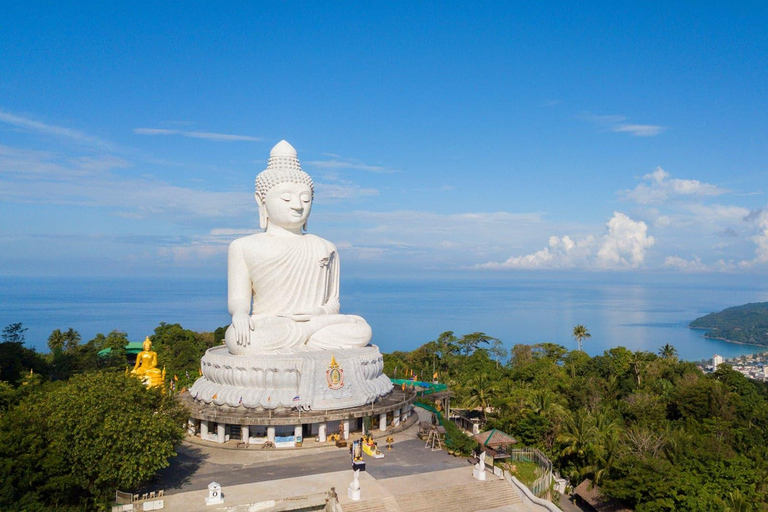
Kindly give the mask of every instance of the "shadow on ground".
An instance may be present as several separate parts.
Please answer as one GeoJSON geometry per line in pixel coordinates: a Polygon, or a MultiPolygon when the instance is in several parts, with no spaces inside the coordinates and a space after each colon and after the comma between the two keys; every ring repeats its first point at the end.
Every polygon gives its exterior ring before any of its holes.
{"type": "Polygon", "coordinates": [[[160,470],[153,480],[151,486],[160,489],[180,489],[186,486],[191,482],[192,476],[196,474],[204,464],[208,457],[202,450],[197,447],[185,444],[176,447],[177,455],[169,460],[170,465],[164,469],[160,470]]]}

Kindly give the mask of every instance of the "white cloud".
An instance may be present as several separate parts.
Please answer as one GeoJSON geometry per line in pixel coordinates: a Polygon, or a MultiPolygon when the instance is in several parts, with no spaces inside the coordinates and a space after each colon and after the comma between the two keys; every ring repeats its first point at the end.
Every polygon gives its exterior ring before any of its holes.
{"type": "Polygon", "coordinates": [[[613,216],[606,225],[608,231],[597,241],[590,235],[575,241],[569,236],[551,236],[547,247],[539,251],[523,256],[514,256],[501,263],[492,262],[476,265],[477,269],[496,269],[515,268],[534,269],[545,268],[549,269],[566,268],[637,268],[643,263],[647,249],[654,245],[655,241],[653,237],[647,235],[647,225],[641,221],[634,221],[621,212],[614,212],[613,216]]]}
{"type": "Polygon", "coordinates": [[[378,259],[387,264],[448,268],[465,267],[486,259],[497,258],[519,246],[524,241],[532,239],[542,228],[543,221],[540,213],[513,213],[505,212],[444,214],[427,211],[361,211],[345,212],[317,212],[310,221],[310,226],[322,227],[322,231],[316,233],[335,242],[340,249],[343,259],[378,259]]]}
{"type": "Polygon", "coordinates": [[[715,204],[710,205],[696,204],[689,204],[682,207],[687,211],[694,215],[695,222],[710,226],[716,226],[732,224],[737,224],[741,225],[750,213],[749,209],[740,206],[715,204]]]}
{"type": "Polygon", "coordinates": [[[48,124],[38,121],[6,112],[0,110],[0,122],[25,130],[45,135],[49,135],[69,140],[84,145],[110,150],[114,150],[115,146],[108,142],[98,138],[73,129],[48,124]]]}
{"type": "Polygon", "coordinates": [[[310,161],[302,162],[306,165],[321,169],[349,169],[358,170],[375,173],[382,173],[386,174],[397,173],[401,171],[383,166],[371,165],[357,161],[333,159],[335,160],[315,161],[310,161]]]}
{"type": "Polygon", "coordinates": [[[622,191],[622,196],[640,204],[660,203],[671,197],[684,196],[719,196],[729,191],[716,186],[696,180],[670,179],[669,174],[659,166],[654,172],[644,175],[643,179],[646,183],[639,184],[635,189],[622,191]]]}
{"type": "Polygon", "coordinates": [[[316,201],[318,197],[322,201],[328,200],[349,199],[358,197],[375,196],[379,195],[379,190],[371,188],[363,188],[356,184],[346,183],[315,183],[316,201]]]}
{"type": "Polygon", "coordinates": [[[759,210],[750,213],[744,220],[753,222],[758,230],[758,234],[749,238],[758,246],[755,249],[755,258],[751,261],[742,261],[741,264],[745,266],[749,265],[762,264],[768,263],[768,210],[759,210]]]}
{"type": "Polygon", "coordinates": [[[601,127],[605,130],[616,133],[626,133],[638,137],[649,137],[658,135],[665,131],[666,127],[658,125],[626,123],[627,119],[625,116],[617,115],[596,115],[589,113],[584,113],[583,118],[588,121],[601,127]]]}
{"type": "Polygon", "coordinates": [[[704,264],[698,256],[694,256],[693,259],[689,260],[676,256],[668,256],[665,260],[664,265],[665,267],[691,273],[698,272],[706,272],[712,270],[705,264],[704,264]]]}
{"type": "Polygon", "coordinates": [[[201,190],[175,185],[149,177],[137,177],[125,178],[108,171],[127,167],[131,164],[124,159],[108,154],[84,157],[66,157],[50,152],[22,150],[6,146],[0,146],[0,176],[7,175],[10,179],[4,180],[0,189],[0,200],[39,204],[60,204],[79,205],[105,208],[124,218],[141,218],[151,214],[162,214],[181,219],[191,216],[200,217],[237,217],[248,211],[255,211],[252,195],[246,192],[218,192],[201,190]]]}
{"type": "Polygon", "coordinates": [[[186,137],[219,141],[259,141],[263,139],[253,136],[229,134],[210,132],[189,131],[149,128],[136,128],[132,131],[136,134],[153,136],[158,135],[178,135],[186,137]]]}
{"type": "Polygon", "coordinates": [[[583,240],[575,242],[568,236],[559,237],[551,236],[548,243],[548,247],[534,253],[522,256],[512,257],[501,263],[491,262],[477,265],[476,268],[494,269],[509,268],[538,269],[543,268],[569,268],[585,264],[594,247],[594,237],[589,236],[583,240]]]}
{"type": "Polygon", "coordinates": [[[618,133],[629,133],[632,135],[639,137],[649,137],[658,135],[663,132],[666,128],[661,126],[655,125],[624,124],[623,124],[612,127],[611,131],[618,133]]]}

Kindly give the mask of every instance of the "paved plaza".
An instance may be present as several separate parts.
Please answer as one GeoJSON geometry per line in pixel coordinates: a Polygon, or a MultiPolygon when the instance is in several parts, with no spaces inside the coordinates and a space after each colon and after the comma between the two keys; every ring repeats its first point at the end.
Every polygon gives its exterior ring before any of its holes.
{"type": "MultiPolygon", "coordinates": [[[[294,497],[308,503],[321,500],[325,492],[334,486],[344,510],[368,510],[366,503],[373,503],[382,510],[399,511],[398,501],[410,505],[415,499],[428,497],[430,492],[439,491],[446,500],[452,489],[461,496],[469,496],[467,489],[487,485],[472,479],[472,465],[464,458],[450,456],[444,451],[432,451],[416,436],[419,428],[415,425],[396,434],[392,450],[383,450],[385,456],[382,460],[365,456],[367,468],[360,476],[363,502],[350,502],[346,490],[352,478],[349,450],[329,445],[292,450],[229,449],[186,443],[179,447],[179,455],[172,460],[172,465],[162,472],[157,487],[165,489],[165,510],[249,510],[259,503],[294,497]],[[225,499],[224,505],[206,507],[204,500],[208,484],[214,481],[221,484],[225,499]]],[[[509,506],[492,508],[499,511],[521,512],[526,510],[507,483],[496,481],[488,485],[503,484],[502,491],[511,493],[505,501],[509,506]]],[[[499,494],[499,490],[492,491],[478,489],[482,495],[499,494]]],[[[383,436],[379,436],[380,445],[384,445],[383,436]]],[[[422,509],[430,510],[428,502],[422,509]]]]}

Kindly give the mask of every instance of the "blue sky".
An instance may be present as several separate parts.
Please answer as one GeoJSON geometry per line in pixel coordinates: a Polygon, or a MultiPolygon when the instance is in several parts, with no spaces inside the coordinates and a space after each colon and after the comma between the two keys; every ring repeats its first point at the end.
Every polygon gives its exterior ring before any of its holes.
{"type": "Polygon", "coordinates": [[[405,2],[245,3],[65,3],[5,5],[0,23],[0,275],[224,275],[227,243],[259,228],[252,184],[275,142],[287,138],[318,186],[309,230],[337,243],[346,272],[362,276],[481,274],[546,271],[768,275],[768,38],[766,5],[712,6],[696,3],[618,4],[405,2]]]}

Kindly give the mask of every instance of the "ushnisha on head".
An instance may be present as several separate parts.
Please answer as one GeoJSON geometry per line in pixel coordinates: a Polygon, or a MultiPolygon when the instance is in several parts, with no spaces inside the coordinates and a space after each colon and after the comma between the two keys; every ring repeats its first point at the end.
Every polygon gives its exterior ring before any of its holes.
{"type": "Polygon", "coordinates": [[[143,343],[143,349],[145,352],[149,352],[151,349],[152,343],[148,335],[143,343]]]}
{"type": "MultiPolygon", "coordinates": [[[[268,162],[267,168],[258,175],[255,182],[255,197],[259,207],[260,227],[265,230],[268,226],[269,213],[267,206],[267,195],[277,186],[284,184],[294,184],[308,188],[310,204],[314,194],[314,187],[311,177],[301,169],[300,163],[295,148],[286,141],[282,140],[272,148],[268,162]]],[[[306,222],[303,227],[306,231],[306,222]]]]}

